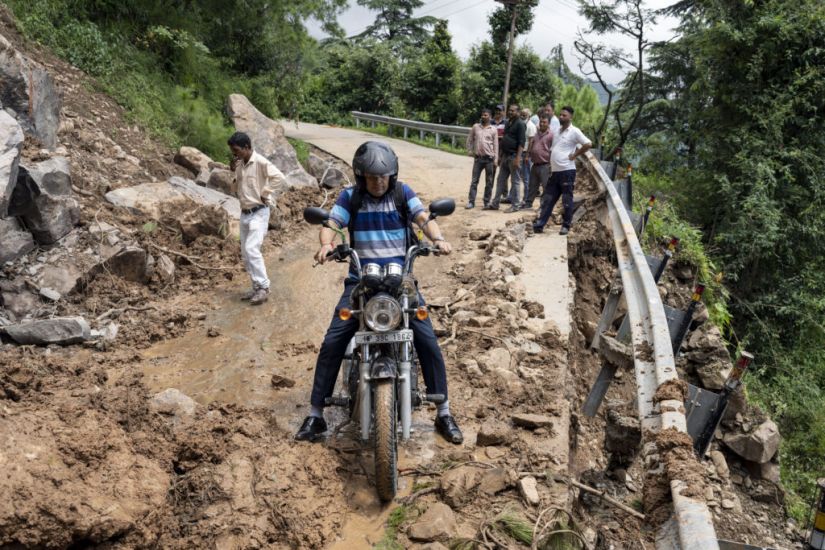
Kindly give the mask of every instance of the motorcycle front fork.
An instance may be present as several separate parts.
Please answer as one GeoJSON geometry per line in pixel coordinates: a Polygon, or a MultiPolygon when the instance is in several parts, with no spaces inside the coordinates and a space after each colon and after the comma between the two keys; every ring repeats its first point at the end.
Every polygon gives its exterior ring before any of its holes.
{"type": "MultiPolygon", "coordinates": [[[[396,386],[397,390],[397,398],[400,402],[399,412],[402,431],[402,440],[408,440],[411,432],[412,398],[411,378],[412,364],[411,342],[403,342],[401,346],[401,358],[396,386]]],[[[360,405],[359,416],[361,431],[361,439],[366,442],[371,434],[372,398],[370,384],[370,366],[369,345],[363,343],[361,351],[361,361],[359,365],[359,389],[360,405]]]]}

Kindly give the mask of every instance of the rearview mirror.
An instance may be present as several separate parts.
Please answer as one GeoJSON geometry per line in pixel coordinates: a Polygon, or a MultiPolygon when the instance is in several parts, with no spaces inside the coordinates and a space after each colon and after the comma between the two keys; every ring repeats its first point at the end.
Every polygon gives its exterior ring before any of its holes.
{"type": "Polygon", "coordinates": [[[441,198],[443,199],[438,199],[430,203],[429,210],[434,216],[447,216],[453,213],[455,209],[455,201],[451,198],[441,198]]]}
{"type": "Polygon", "coordinates": [[[318,225],[322,224],[329,219],[329,212],[323,208],[315,207],[306,207],[303,212],[303,216],[306,221],[311,224],[318,225]]]}

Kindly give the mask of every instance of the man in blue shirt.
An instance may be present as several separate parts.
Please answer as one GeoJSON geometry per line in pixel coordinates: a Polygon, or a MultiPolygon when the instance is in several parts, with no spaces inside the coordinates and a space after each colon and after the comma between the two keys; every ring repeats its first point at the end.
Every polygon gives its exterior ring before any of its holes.
{"type": "MultiPolygon", "coordinates": [[[[407,226],[404,219],[414,221],[442,253],[449,254],[453,247],[444,239],[436,220],[430,220],[420,200],[409,186],[397,180],[398,160],[391,148],[385,143],[370,141],[361,145],[356,151],[352,166],[361,200],[356,212],[352,202],[356,189],[346,189],[340,195],[330,214],[329,223],[341,228],[348,227],[351,243],[363,263],[376,263],[382,266],[392,262],[403,264],[407,246],[407,226]],[[398,185],[400,190],[404,213],[398,211],[396,196],[398,185]]],[[[345,287],[321,347],[316,364],[310,411],[296,435],[297,440],[316,440],[328,429],[322,411],[326,398],[332,395],[339,370],[349,342],[360,325],[356,319],[341,320],[336,313],[343,307],[349,307],[350,295],[356,284],[356,278],[351,275],[345,281],[345,287]]],[[[414,334],[414,345],[421,367],[428,393],[447,394],[446,367],[429,318],[422,321],[413,317],[410,324],[414,334]]],[[[435,425],[437,431],[451,443],[460,444],[464,437],[450,413],[449,400],[439,405],[435,425]]],[[[326,255],[334,249],[334,230],[323,226],[319,234],[321,246],[314,259],[323,264],[326,260],[326,255]]]]}

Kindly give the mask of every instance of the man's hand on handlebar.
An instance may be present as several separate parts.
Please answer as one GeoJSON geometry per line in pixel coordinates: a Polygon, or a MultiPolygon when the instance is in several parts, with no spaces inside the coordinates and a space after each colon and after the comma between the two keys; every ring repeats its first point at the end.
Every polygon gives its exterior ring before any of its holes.
{"type": "Polygon", "coordinates": [[[433,245],[441,254],[448,255],[452,252],[452,246],[448,241],[444,240],[436,240],[433,245]]]}
{"type": "Polygon", "coordinates": [[[324,264],[328,259],[327,255],[335,250],[334,244],[329,243],[322,245],[316,254],[314,259],[320,264],[324,264]]]}

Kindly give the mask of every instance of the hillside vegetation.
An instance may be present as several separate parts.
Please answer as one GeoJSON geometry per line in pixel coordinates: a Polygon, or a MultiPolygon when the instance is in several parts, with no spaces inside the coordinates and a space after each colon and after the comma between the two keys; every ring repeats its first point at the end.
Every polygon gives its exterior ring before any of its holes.
{"type": "MultiPolygon", "coordinates": [[[[675,1],[669,12],[681,19],[675,39],[651,45],[641,92],[629,78],[618,91],[632,89],[603,130],[603,143],[615,143],[636,103],[644,104],[625,145],[624,159],[632,159],[642,190],[658,195],[656,236],[682,235],[684,256],[700,268],[698,281],[711,286],[709,315],[723,330],[732,350],[749,349],[757,358],[748,380],[749,394],[776,419],[785,437],[781,453],[783,478],[794,494],[808,498],[815,478],[825,475],[825,259],[821,245],[825,237],[825,6],[820,1],[738,0],[675,1]]],[[[347,38],[335,22],[346,0],[319,0],[161,3],[144,0],[117,2],[106,0],[7,0],[22,32],[96,77],[99,85],[125,107],[133,119],[171,145],[192,144],[217,159],[226,159],[225,141],[230,129],[222,107],[229,92],[243,92],[264,114],[346,124],[351,109],[444,123],[472,124],[481,108],[500,102],[504,76],[504,42],[500,32],[485,33],[465,61],[455,55],[446,23],[431,17],[411,17],[421,0],[358,1],[377,13],[374,23],[361,35],[347,38]],[[331,37],[319,42],[307,34],[308,19],[319,20],[331,37]]],[[[514,49],[511,99],[535,107],[548,98],[576,107],[576,123],[588,133],[596,130],[605,113],[591,87],[563,83],[558,58],[544,59],[527,45],[514,49]]],[[[533,17],[523,16],[516,27],[520,34],[530,29],[533,17]]],[[[489,17],[493,31],[501,27],[499,10],[489,17]]],[[[801,499],[789,499],[799,516],[806,507],[801,499]]],[[[593,19],[593,29],[605,22],[593,19]]]]}

